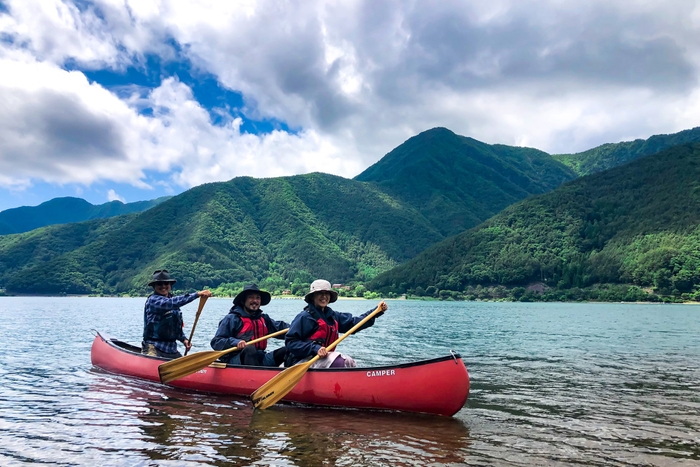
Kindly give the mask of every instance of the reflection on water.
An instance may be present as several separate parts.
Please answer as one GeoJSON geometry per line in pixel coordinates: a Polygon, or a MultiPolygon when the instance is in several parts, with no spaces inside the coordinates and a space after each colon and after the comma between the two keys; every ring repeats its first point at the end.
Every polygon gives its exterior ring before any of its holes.
{"type": "MultiPolygon", "coordinates": [[[[14,467],[39,464],[66,466],[357,466],[520,466],[699,466],[700,457],[700,307],[660,305],[475,303],[390,301],[390,309],[375,326],[343,341],[343,349],[364,366],[405,362],[445,355],[452,349],[462,355],[471,375],[471,392],[465,408],[451,418],[376,412],[322,409],[279,404],[263,412],[254,412],[248,400],[185,392],[157,384],[105,373],[90,366],[90,350],[95,328],[134,344],[141,341],[143,299],[0,297],[0,331],[4,350],[0,358],[0,467],[14,467]]],[[[219,321],[228,311],[231,300],[209,299],[198,323],[194,351],[206,350],[219,321]]],[[[288,322],[301,310],[301,300],[273,300],[265,311],[288,322]]],[[[345,301],[336,306],[341,311],[357,314],[370,309],[377,302],[345,301]]],[[[196,306],[183,308],[186,323],[193,323],[196,306]]]]}
{"type": "Polygon", "coordinates": [[[469,433],[463,422],[454,418],[365,411],[322,409],[289,405],[279,405],[270,410],[256,412],[248,400],[184,392],[150,383],[135,385],[129,380],[95,371],[98,380],[92,384],[86,397],[105,405],[105,413],[121,412],[128,407],[132,420],[121,420],[121,427],[137,428],[141,433],[137,438],[145,442],[137,451],[155,463],[171,460],[191,461],[209,465],[294,465],[298,466],[347,465],[462,465],[468,453],[469,433]],[[115,378],[121,381],[115,385],[115,378]]]}

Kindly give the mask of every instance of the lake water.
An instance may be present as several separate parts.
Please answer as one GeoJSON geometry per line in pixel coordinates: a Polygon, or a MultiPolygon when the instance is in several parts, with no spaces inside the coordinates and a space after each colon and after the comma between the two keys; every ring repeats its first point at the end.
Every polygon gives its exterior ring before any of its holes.
{"type": "MultiPolygon", "coordinates": [[[[179,391],[165,386],[107,374],[91,367],[90,352],[94,328],[131,343],[140,344],[144,298],[50,298],[0,297],[0,333],[3,350],[0,359],[0,465],[7,467],[31,464],[97,466],[453,466],[466,465],[700,466],[700,307],[692,305],[438,302],[388,301],[390,309],[373,327],[343,341],[340,349],[354,357],[360,366],[413,361],[460,352],[469,370],[473,387],[467,405],[452,418],[408,414],[310,408],[279,404],[265,411],[254,411],[248,400],[179,391]]],[[[232,300],[210,299],[203,310],[193,339],[194,351],[206,350],[219,321],[227,312],[232,300]]],[[[301,300],[274,300],[264,309],[274,317],[289,321],[303,308],[301,300]]],[[[373,308],[377,301],[346,300],[333,304],[336,310],[357,314],[373,308]]],[[[198,306],[195,302],[183,308],[188,335],[198,306]]]]}

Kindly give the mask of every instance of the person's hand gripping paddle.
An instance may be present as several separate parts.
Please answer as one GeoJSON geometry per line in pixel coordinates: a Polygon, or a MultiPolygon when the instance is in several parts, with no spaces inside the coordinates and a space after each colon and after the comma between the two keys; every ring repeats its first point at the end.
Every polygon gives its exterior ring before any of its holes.
{"type": "MultiPolygon", "coordinates": [[[[291,367],[284,370],[262,386],[251,395],[252,402],[256,409],[264,409],[273,405],[289,393],[303,377],[307,371],[320,357],[316,355],[308,361],[299,363],[291,367]]],[[[341,341],[355,332],[376,315],[381,312],[386,310],[386,304],[382,301],[374,311],[367,316],[354,326],[341,337],[326,347],[328,351],[333,350],[341,341]]]]}

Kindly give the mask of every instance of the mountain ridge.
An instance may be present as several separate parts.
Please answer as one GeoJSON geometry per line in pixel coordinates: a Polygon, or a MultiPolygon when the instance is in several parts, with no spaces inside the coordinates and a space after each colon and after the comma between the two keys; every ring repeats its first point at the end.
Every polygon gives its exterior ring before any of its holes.
{"type": "Polygon", "coordinates": [[[483,224],[434,245],[413,259],[376,277],[369,285],[370,289],[401,293],[419,287],[423,289],[431,285],[439,289],[463,291],[469,286],[509,285],[514,286],[540,281],[559,288],[584,287],[599,283],[619,283],[652,288],[660,293],[679,295],[698,292],[700,285],[700,203],[700,143],[690,143],[671,148],[618,167],[567,182],[552,192],[532,197],[510,206],[483,224]]]}
{"type": "Polygon", "coordinates": [[[400,199],[413,205],[438,227],[443,235],[449,236],[479,224],[508,205],[531,195],[548,191],[575,177],[575,173],[546,153],[535,149],[497,145],[489,145],[468,137],[460,136],[445,128],[437,127],[414,136],[387,154],[379,161],[354,178],[356,180],[375,183],[387,192],[400,199]]]}
{"type": "Polygon", "coordinates": [[[642,157],[657,153],[670,147],[693,142],[700,142],[700,127],[694,128],[671,134],[664,134],[654,135],[646,139],[639,139],[616,143],[607,143],[579,153],[553,155],[552,157],[566,165],[576,172],[580,177],[618,166],[642,157]]]}
{"type": "Polygon", "coordinates": [[[110,217],[144,211],[170,198],[171,197],[161,197],[153,200],[141,201],[130,203],[123,203],[117,200],[95,206],[82,198],[70,197],[60,197],[48,200],[36,206],[23,206],[0,211],[0,235],[13,234],[27,232],[44,226],[71,223],[110,217]]]}
{"type": "Polygon", "coordinates": [[[312,276],[324,276],[342,280],[362,280],[408,259],[407,252],[418,252],[442,237],[415,209],[389,198],[371,185],[326,174],[308,174],[300,176],[265,179],[241,178],[198,186],[142,213],[85,223],[48,227],[16,236],[0,237],[0,283],[10,292],[37,293],[117,293],[143,290],[151,270],[166,266],[177,278],[180,285],[187,288],[214,286],[228,282],[261,280],[272,277],[283,285],[298,279],[310,282],[312,276]],[[88,230],[83,236],[84,242],[67,247],[45,260],[39,256],[24,257],[25,262],[7,260],[18,256],[20,251],[50,251],[49,245],[64,237],[62,244],[70,243],[77,228],[88,230]]]}

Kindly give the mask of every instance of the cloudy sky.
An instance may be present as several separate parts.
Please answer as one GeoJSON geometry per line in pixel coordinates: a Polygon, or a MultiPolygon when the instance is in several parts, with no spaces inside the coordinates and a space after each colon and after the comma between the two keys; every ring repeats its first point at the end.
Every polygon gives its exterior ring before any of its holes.
{"type": "Polygon", "coordinates": [[[411,136],[440,125],[485,142],[535,147],[551,153],[577,152],[602,144],[680,131],[700,125],[700,3],[696,1],[574,0],[295,1],[145,0],[0,0],[0,209],[37,204],[57,196],[80,196],[95,204],[117,199],[130,202],[178,193],[199,184],[241,176],[268,177],[321,171],[352,178],[411,136]]]}

